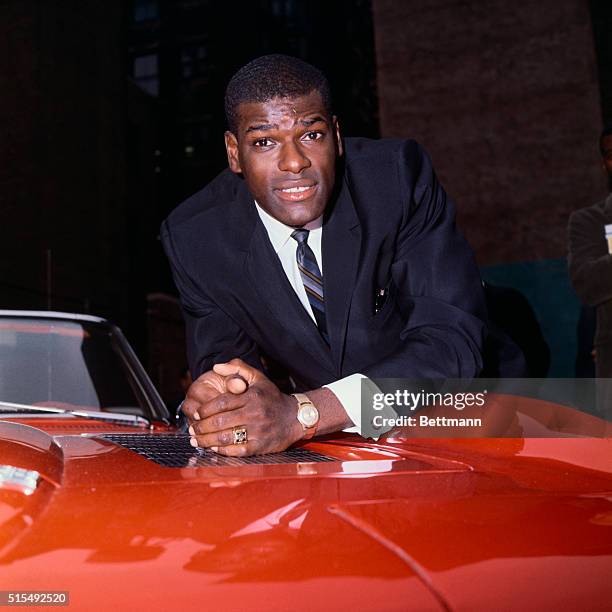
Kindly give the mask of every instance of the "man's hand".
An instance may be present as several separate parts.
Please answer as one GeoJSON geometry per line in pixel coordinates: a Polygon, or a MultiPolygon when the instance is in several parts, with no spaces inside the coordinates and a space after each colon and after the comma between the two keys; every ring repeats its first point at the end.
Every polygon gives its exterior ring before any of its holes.
{"type": "Polygon", "coordinates": [[[181,409],[187,418],[190,424],[199,419],[198,408],[201,404],[205,403],[222,394],[228,392],[236,394],[243,393],[247,388],[249,383],[245,378],[236,373],[235,367],[231,374],[224,376],[211,370],[203,374],[194,381],[190,386],[187,392],[186,398],[182,404],[181,409]]]}
{"type": "Polygon", "coordinates": [[[237,358],[226,364],[219,364],[196,380],[189,389],[183,408],[191,423],[192,444],[209,448],[221,454],[232,456],[242,456],[280,452],[303,437],[303,429],[297,418],[297,403],[294,397],[282,393],[265,375],[237,358]],[[246,427],[248,440],[246,444],[234,444],[233,427],[246,427]]]}

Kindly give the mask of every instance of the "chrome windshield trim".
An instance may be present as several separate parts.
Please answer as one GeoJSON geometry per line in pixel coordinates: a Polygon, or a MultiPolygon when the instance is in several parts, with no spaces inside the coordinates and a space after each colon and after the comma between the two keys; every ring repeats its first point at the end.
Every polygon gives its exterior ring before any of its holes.
{"type": "Polygon", "coordinates": [[[78,410],[63,409],[58,407],[36,406],[0,401],[0,414],[3,407],[15,411],[23,411],[27,413],[48,413],[62,415],[67,415],[75,417],[97,420],[108,422],[113,422],[142,427],[151,427],[151,422],[141,416],[107,412],[78,410]]]}
{"type": "Polygon", "coordinates": [[[55,320],[65,320],[77,322],[83,321],[95,323],[104,323],[109,324],[108,320],[100,317],[89,315],[56,311],[10,310],[0,309],[0,317],[14,317],[31,318],[55,320]]]}

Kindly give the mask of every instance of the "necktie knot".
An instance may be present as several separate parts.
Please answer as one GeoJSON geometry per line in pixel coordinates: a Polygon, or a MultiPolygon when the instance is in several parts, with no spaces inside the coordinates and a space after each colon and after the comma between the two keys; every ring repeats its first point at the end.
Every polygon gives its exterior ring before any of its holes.
{"type": "Polygon", "coordinates": [[[299,245],[306,244],[308,239],[309,231],[310,230],[302,229],[296,229],[296,230],[292,232],[291,237],[295,239],[298,243],[299,245]]]}

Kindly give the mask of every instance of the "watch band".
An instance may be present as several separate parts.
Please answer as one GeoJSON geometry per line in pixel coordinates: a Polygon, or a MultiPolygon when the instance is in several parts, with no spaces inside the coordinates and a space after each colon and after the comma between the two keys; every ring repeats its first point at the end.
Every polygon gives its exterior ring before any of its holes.
{"type": "Polygon", "coordinates": [[[318,417],[316,421],[312,426],[308,427],[300,420],[299,415],[300,409],[304,406],[311,406],[316,412],[318,416],[319,413],[314,404],[305,394],[301,393],[294,393],[293,396],[297,400],[298,404],[298,420],[302,426],[304,431],[304,435],[302,439],[307,440],[311,439],[315,434],[318,427],[319,421],[318,417]]]}

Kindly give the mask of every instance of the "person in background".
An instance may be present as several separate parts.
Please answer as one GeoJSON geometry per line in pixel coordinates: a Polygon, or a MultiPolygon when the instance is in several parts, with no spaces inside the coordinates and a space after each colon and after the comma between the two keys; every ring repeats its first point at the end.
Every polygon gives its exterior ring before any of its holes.
{"type": "Polygon", "coordinates": [[[570,217],[568,227],[569,249],[569,271],[571,283],[578,296],[584,304],[596,307],[596,328],[594,342],[596,376],[600,378],[612,378],[612,126],[608,126],[601,133],[599,143],[602,167],[607,176],[610,195],[605,199],[589,207],[574,211],[570,217]]]}

